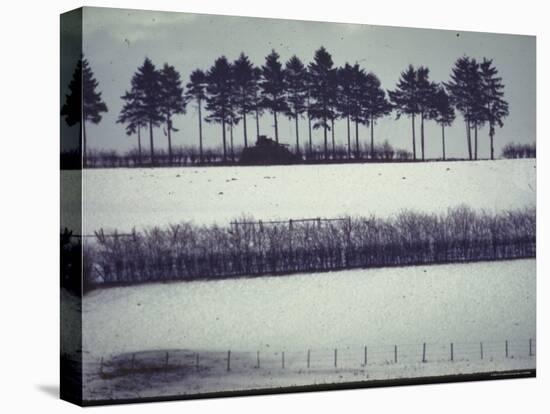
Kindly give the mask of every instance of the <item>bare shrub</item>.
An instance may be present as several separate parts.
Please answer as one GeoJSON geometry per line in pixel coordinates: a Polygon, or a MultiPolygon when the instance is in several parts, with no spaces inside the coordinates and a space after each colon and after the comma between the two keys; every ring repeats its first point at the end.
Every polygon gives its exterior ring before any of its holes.
{"type": "Polygon", "coordinates": [[[535,256],[536,214],[534,208],[493,213],[486,211],[475,211],[462,205],[438,215],[404,211],[390,218],[366,217],[342,217],[330,220],[314,219],[265,222],[255,220],[251,217],[241,217],[227,226],[212,225],[200,226],[185,222],[162,228],[156,227],[128,234],[96,232],[94,240],[83,245],[87,271],[86,282],[93,285],[107,285],[172,280],[212,279],[232,277],[248,277],[260,275],[418,264],[507,259],[535,256]]]}

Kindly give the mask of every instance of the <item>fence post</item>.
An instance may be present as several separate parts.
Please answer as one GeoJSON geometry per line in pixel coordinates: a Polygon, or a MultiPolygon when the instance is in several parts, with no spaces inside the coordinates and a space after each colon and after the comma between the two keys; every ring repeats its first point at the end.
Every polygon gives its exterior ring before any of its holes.
{"type": "Polygon", "coordinates": [[[484,357],[483,348],[483,344],[484,343],[480,342],[480,358],[482,361],[484,357]]]}
{"type": "Polygon", "coordinates": [[[450,360],[453,361],[454,361],[454,345],[452,342],[450,345],[450,360]]]}
{"type": "Polygon", "coordinates": [[[505,356],[507,359],[509,355],[508,348],[508,340],[505,340],[505,356]]]}
{"type": "Polygon", "coordinates": [[[397,353],[397,345],[394,345],[394,361],[396,364],[398,360],[397,353]]]}
{"type": "Polygon", "coordinates": [[[334,352],[334,367],[337,368],[337,350],[335,347],[334,352]]]}
{"type": "Polygon", "coordinates": [[[531,357],[533,356],[532,349],[532,338],[530,338],[529,341],[529,356],[531,357]]]}
{"type": "Polygon", "coordinates": [[[310,366],[310,351],[308,348],[307,355],[307,367],[309,370],[310,366]]]}
{"type": "Polygon", "coordinates": [[[169,353],[170,352],[166,352],[165,363],[165,370],[169,369],[168,368],[169,354],[169,353]]]}
{"type": "Polygon", "coordinates": [[[260,368],[260,351],[257,351],[257,368],[260,368]]]}
{"type": "Polygon", "coordinates": [[[365,346],[364,349],[364,365],[366,368],[367,364],[367,346],[365,346]]]}
{"type": "Polygon", "coordinates": [[[285,366],[285,354],[283,350],[282,355],[282,367],[284,370],[285,366]]]}
{"type": "Polygon", "coordinates": [[[227,354],[227,371],[230,371],[230,363],[231,355],[231,351],[229,350],[227,354]]]}
{"type": "Polygon", "coordinates": [[[426,343],[423,343],[422,360],[423,363],[427,362],[426,361],[426,343]]]}

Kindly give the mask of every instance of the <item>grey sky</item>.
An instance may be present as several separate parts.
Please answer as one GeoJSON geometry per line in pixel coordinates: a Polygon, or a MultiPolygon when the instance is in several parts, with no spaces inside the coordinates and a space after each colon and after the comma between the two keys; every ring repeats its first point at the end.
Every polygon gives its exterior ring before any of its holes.
{"type": "MultiPolygon", "coordinates": [[[[301,21],[97,8],[85,8],[83,16],[83,52],[90,62],[109,110],[99,125],[87,125],[88,148],[126,150],[137,145],[136,137],[128,137],[122,125],[115,122],[122,105],[120,97],[129,86],[132,75],[147,55],[159,67],[165,62],[175,66],[186,83],[192,70],[199,68],[207,70],[221,54],[234,61],[243,50],[255,65],[262,65],[266,55],[274,48],[284,63],[295,53],[306,64],[310,62],[316,49],[323,46],[330,52],[336,65],[356,62],[379,77],[385,89],[393,89],[402,70],[409,64],[428,66],[431,71],[431,78],[436,81],[447,81],[455,59],[463,55],[493,58],[506,86],[505,96],[510,106],[510,115],[496,135],[496,154],[506,142],[535,142],[535,38],[531,36],[492,34],[301,21]]],[[[395,147],[411,150],[411,127],[409,118],[397,120],[392,116],[379,121],[374,130],[377,143],[387,139],[395,147]]],[[[186,115],[178,116],[174,122],[179,131],[173,134],[174,145],[196,144],[198,140],[198,120],[195,105],[190,104],[186,115]]],[[[460,115],[447,133],[447,155],[463,157],[467,156],[464,124],[460,115]]],[[[426,127],[427,157],[439,156],[441,149],[440,127],[429,121],[426,127]]],[[[205,146],[221,145],[221,128],[217,123],[204,126],[205,146]]],[[[279,133],[281,142],[294,143],[293,123],[281,118],[279,133]]],[[[488,132],[485,128],[480,131],[480,157],[489,156],[488,132]]],[[[261,133],[273,136],[272,115],[266,114],[261,119],[261,133]]],[[[155,148],[164,148],[168,142],[161,129],[155,129],[155,148]]],[[[343,144],[346,139],[346,124],[342,121],[336,125],[337,140],[343,144]]],[[[242,144],[242,124],[235,129],[235,143],[242,144]]],[[[318,130],[314,132],[314,142],[321,145],[323,132],[318,130]]],[[[300,133],[304,143],[307,138],[306,122],[302,122],[300,133]]],[[[254,136],[255,124],[248,121],[249,136],[254,136]]],[[[363,126],[359,134],[365,142],[369,133],[363,126]]]]}

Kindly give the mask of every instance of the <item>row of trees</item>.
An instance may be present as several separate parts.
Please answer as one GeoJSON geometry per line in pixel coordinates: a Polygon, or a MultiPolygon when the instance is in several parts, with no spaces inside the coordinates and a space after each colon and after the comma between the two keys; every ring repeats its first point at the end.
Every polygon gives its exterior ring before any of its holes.
{"type": "Polygon", "coordinates": [[[125,234],[97,232],[95,238],[84,243],[84,278],[87,286],[145,282],[163,280],[188,280],[319,271],[387,266],[535,257],[536,216],[534,208],[495,213],[475,211],[466,207],[456,207],[442,214],[429,214],[406,211],[389,218],[365,217],[346,217],[330,220],[315,219],[263,222],[244,217],[232,223],[230,227],[214,225],[202,226],[186,223],[125,234]]]}
{"type": "MultiPolygon", "coordinates": [[[[192,100],[197,105],[199,117],[199,158],[203,161],[203,144],[202,121],[221,124],[223,159],[227,160],[228,146],[233,154],[235,125],[242,123],[244,148],[249,144],[247,123],[248,117],[255,117],[257,137],[260,133],[260,117],[265,111],[272,115],[275,141],[279,142],[279,116],[287,116],[295,122],[295,153],[302,154],[299,132],[300,119],[307,118],[309,137],[309,152],[313,150],[312,129],[322,129],[324,158],[335,157],[335,121],[342,118],[347,123],[347,158],[359,157],[359,125],[367,125],[370,129],[371,159],[374,154],[374,127],[378,120],[395,112],[397,117],[406,116],[412,120],[412,158],[417,160],[417,149],[415,120],[420,119],[420,145],[421,159],[425,160],[425,122],[431,120],[441,125],[442,143],[442,158],[445,159],[445,127],[452,125],[455,119],[455,109],[462,113],[466,126],[466,137],[469,159],[478,159],[478,129],[488,124],[491,147],[491,159],[494,159],[494,138],[496,126],[503,126],[503,120],[508,114],[508,104],[503,98],[504,84],[491,60],[484,58],[481,63],[470,57],[461,57],[455,63],[448,82],[438,83],[430,80],[428,67],[409,65],[402,73],[394,90],[385,91],[376,75],[361,68],[359,64],[336,67],[326,49],[322,47],[315,52],[313,61],[306,66],[297,56],[293,56],[283,65],[278,54],[273,49],[261,67],[255,67],[243,52],[233,63],[221,55],[207,71],[197,69],[192,72],[187,85],[183,87],[180,75],[173,66],[166,64],[158,70],[148,57],[132,77],[130,88],[122,97],[124,105],[117,121],[125,124],[128,135],[137,134],[139,155],[141,152],[141,128],[149,128],[151,162],[155,164],[153,128],[162,125],[168,138],[168,152],[171,159],[172,148],[173,116],[185,113],[187,104],[192,100]],[[355,128],[355,150],[352,150],[352,123],[355,128]],[[329,152],[329,131],[332,145],[329,152]],[[203,108],[208,112],[203,118],[203,108]],[[227,130],[230,136],[227,143],[227,130]]],[[[85,60],[88,71],[82,80],[90,86],[84,89],[85,110],[83,121],[99,122],[102,112],[108,110],[96,90],[97,84],[85,60]]]]}

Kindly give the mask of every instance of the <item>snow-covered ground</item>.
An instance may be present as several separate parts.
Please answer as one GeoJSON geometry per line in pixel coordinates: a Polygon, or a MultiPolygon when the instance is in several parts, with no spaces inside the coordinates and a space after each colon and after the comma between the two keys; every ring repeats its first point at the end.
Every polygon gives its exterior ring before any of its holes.
{"type": "Polygon", "coordinates": [[[367,382],[381,380],[394,380],[428,377],[432,378],[484,373],[491,374],[490,378],[497,378],[514,371],[520,375],[536,368],[536,357],[525,354],[508,357],[500,356],[468,359],[463,357],[453,361],[447,359],[397,363],[389,361],[369,363],[363,367],[359,361],[354,368],[325,367],[321,368],[313,366],[308,369],[305,364],[282,367],[256,367],[250,364],[247,369],[237,369],[225,370],[225,360],[206,361],[208,365],[201,366],[197,369],[179,360],[172,361],[166,369],[162,369],[164,358],[162,355],[157,361],[159,369],[152,371],[142,371],[138,368],[125,372],[119,376],[109,377],[105,363],[105,377],[99,374],[100,366],[98,362],[86,365],[91,370],[85,374],[84,400],[105,400],[151,398],[167,396],[171,397],[219,392],[240,391],[259,389],[273,389],[296,386],[306,386],[330,384],[367,382]]]}
{"type": "Polygon", "coordinates": [[[535,260],[510,261],[345,271],[319,274],[201,282],[184,282],[113,288],[91,292],[83,299],[83,340],[87,394],[89,398],[124,398],[149,395],[162,395],[350,381],[534,368],[536,358],[528,356],[528,340],[535,337],[535,260]],[[113,357],[146,351],[157,352],[161,366],[166,350],[172,353],[171,362],[178,361],[176,349],[202,354],[201,363],[207,370],[192,374],[186,369],[157,378],[152,374],[104,380],[98,377],[100,357],[109,362],[113,357]],[[322,361],[323,369],[304,372],[307,349],[313,350],[312,361],[322,361]],[[258,351],[274,367],[254,370],[258,351]],[[233,371],[226,373],[224,355],[230,349],[235,357],[233,371]],[[365,371],[361,366],[364,345],[369,346],[369,368],[365,371]],[[427,357],[429,363],[421,364],[420,347],[425,341],[428,345],[427,357]],[[338,370],[332,367],[334,348],[340,349],[338,370]],[[399,345],[399,364],[393,363],[393,344],[399,345]],[[286,370],[279,366],[282,350],[287,354],[286,370]],[[450,342],[455,344],[455,361],[449,362],[450,342]],[[479,342],[485,342],[485,360],[480,360],[479,342]],[[504,344],[508,339],[511,358],[504,358],[504,344]],[[246,360],[241,370],[237,369],[239,355],[246,360]],[[219,352],[219,360],[208,359],[212,352],[219,352]]]}
{"type": "MultiPolygon", "coordinates": [[[[500,210],[534,206],[536,198],[536,178],[535,159],[465,162],[450,162],[371,164],[317,165],[245,167],[225,167],[87,170],[83,171],[83,224],[85,233],[92,233],[100,228],[127,231],[134,227],[138,228],[189,221],[201,224],[216,222],[226,224],[231,220],[246,214],[262,220],[274,218],[333,217],[346,214],[387,216],[404,209],[441,212],[452,206],[463,204],[476,209],[500,210]]],[[[66,171],[64,180],[69,182],[72,171],[66,171]]]]}
{"type": "MultiPolygon", "coordinates": [[[[131,398],[344,382],[528,369],[535,368],[535,355],[528,355],[530,338],[536,355],[535,312],[535,259],[525,260],[360,270],[230,280],[163,283],[95,290],[84,296],[82,317],[85,394],[86,399],[131,398]],[[231,370],[227,371],[227,350],[232,351],[231,370]],[[368,346],[368,366],[364,366],[364,346],[368,346]],[[422,363],[422,345],[426,342],[426,362],[422,363]],[[311,368],[307,368],[307,350],[311,350],[311,368]],[[453,343],[454,361],[450,361],[450,344],[453,343]],[[262,368],[255,368],[259,354],[262,368]],[[507,340],[510,355],[504,355],[507,340]],[[398,345],[398,363],[393,352],[398,345]],[[334,366],[334,349],[339,363],[334,366]],[[287,365],[282,368],[282,351],[287,365]],[[482,360],[480,342],[485,346],[482,360]]],[[[375,214],[384,218],[405,209],[437,213],[458,205],[495,211],[535,206],[536,200],[536,166],[534,160],[501,160],[497,161],[299,166],[87,170],[83,172],[83,233],[89,234],[100,228],[126,230],[187,221],[224,224],[245,214],[261,220],[375,214]]],[[[61,177],[67,182],[75,181],[68,170],[61,177]]],[[[63,207],[69,210],[75,206],[74,201],[63,207]]]]}

